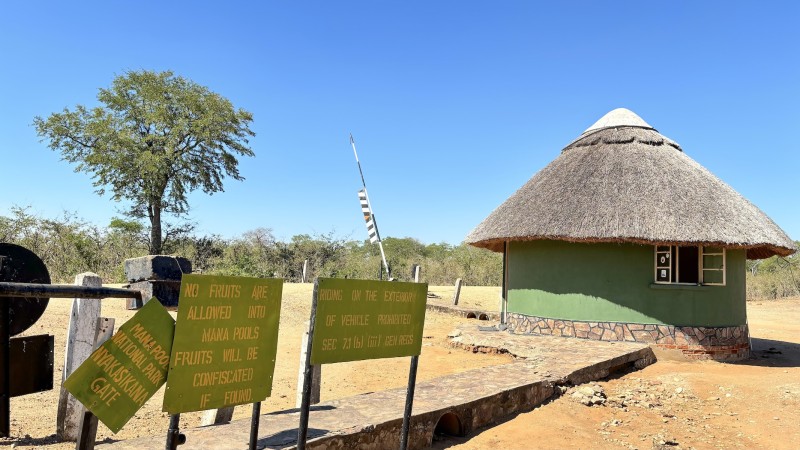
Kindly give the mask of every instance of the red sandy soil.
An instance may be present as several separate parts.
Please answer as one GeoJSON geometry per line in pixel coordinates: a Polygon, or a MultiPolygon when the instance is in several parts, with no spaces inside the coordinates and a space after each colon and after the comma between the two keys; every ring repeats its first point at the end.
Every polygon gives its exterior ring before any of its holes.
{"type": "Polygon", "coordinates": [[[578,402],[572,395],[579,387],[572,389],[559,398],[528,413],[521,414],[497,426],[479,431],[466,438],[444,438],[434,443],[434,449],[471,450],[492,448],[503,449],[735,449],[800,450],[800,298],[783,300],[747,303],[748,315],[754,352],[752,358],[738,363],[725,363],[709,361],[688,361],[677,354],[657,351],[658,362],[640,371],[632,372],[617,378],[588,384],[607,396],[605,404],[588,407],[578,402]]]}
{"type": "MultiPolygon", "coordinates": [[[[657,351],[659,361],[650,367],[589,385],[607,397],[603,405],[585,406],[573,398],[574,387],[559,398],[489,429],[478,430],[467,437],[437,437],[433,448],[461,450],[494,448],[511,449],[796,449],[800,447],[800,298],[748,303],[748,314],[754,349],[753,358],[737,363],[687,361],[676,353],[657,351]]],[[[53,450],[74,449],[74,443],[60,442],[54,434],[57,402],[70,300],[52,299],[44,317],[24,334],[55,334],[55,390],[11,399],[12,439],[0,440],[2,445],[53,450]]],[[[310,310],[311,285],[285,284],[273,395],[263,403],[262,412],[294,408],[301,337],[310,310]]],[[[428,311],[418,375],[419,381],[470,369],[509,362],[509,356],[476,354],[449,348],[446,335],[464,319],[428,311]]],[[[409,358],[392,359],[327,365],[323,367],[322,401],[368,392],[406,385],[409,358]]],[[[123,439],[147,435],[165,435],[168,416],[161,412],[162,388],[116,436],[100,424],[97,439],[123,439]]],[[[497,288],[463,288],[461,305],[497,311],[497,288]]],[[[103,302],[103,316],[115,317],[119,325],[133,314],[124,309],[124,300],[111,299],[103,302]]],[[[182,414],[181,427],[199,425],[201,413],[182,414]]],[[[449,303],[453,288],[430,288],[442,296],[441,303],[449,303]]],[[[250,406],[237,407],[233,419],[249,418],[250,406]]]]}

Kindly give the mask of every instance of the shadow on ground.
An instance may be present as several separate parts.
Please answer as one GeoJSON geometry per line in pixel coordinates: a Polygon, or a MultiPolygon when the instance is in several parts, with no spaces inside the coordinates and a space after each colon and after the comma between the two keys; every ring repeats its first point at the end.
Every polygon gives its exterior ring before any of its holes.
{"type": "Polygon", "coordinates": [[[758,338],[751,338],[752,350],[752,357],[737,363],[737,364],[767,367],[800,367],[800,343],[758,338]]]}

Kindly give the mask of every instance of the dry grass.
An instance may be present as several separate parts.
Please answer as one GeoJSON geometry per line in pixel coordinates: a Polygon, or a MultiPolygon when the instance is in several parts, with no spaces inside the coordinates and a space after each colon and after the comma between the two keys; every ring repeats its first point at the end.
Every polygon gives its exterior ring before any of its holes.
{"type": "MultiPolygon", "coordinates": [[[[476,309],[484,311],[499,311],[501,290],[500,286],[462,286],[459,298],[459,306],[476,309]]],[[[437,295],[442,298],[436,299],[429,299],[429,302],[440,304],[451,304],[455,290],[455,286],[429,286],[429,292],[437,295]]]]}

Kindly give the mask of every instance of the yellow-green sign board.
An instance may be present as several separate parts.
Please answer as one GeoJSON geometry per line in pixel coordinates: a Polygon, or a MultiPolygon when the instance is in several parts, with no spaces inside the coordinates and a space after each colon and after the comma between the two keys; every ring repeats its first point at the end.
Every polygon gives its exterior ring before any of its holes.
{"type": "Polygon", "coordinates": [[[403,356],[420,355],[427,297],[427,284],[385,281],[318,278],[315,293],[316,306],[314,332],[312,342],[311,364],[319,364],[403,356]]]}
{"type": "Polygon", "coordinates": [[[174,329],[174,320],[156,299],[148,302],[109,339],[90,355],[65,381],[63,386],[113,432],[117,433],[141,407],[166,381],[174,329]]]}
{"type": "Polygon", "coordinates": [[[276,356],[279,320],[283,280],[275,279],[195,275],[184,274],[182,278],[177,319],[163,406],[163,410],[171,414],[219,408],[262,401],[270,395],[276,356]]]}

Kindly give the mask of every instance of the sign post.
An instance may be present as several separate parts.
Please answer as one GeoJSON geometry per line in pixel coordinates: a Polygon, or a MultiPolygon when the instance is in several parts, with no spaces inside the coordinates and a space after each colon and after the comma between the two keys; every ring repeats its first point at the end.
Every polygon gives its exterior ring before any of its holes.
{"type": "Polygon", "coordinates": [[[298,429],[298,433],[297,450],[304,450],[307,437],[309,413],[310,407],[313,371],[311,360],[312,345],[315,334],[315,329],[317,302],[320,280],[318,279],[314,283],[312,306],[308,331],[307,345],[305,353],[304,370],[304,375],[302,391],[302,399],[300,409],[300,423],[298,429]]]}
{"type": "Polygon", "coordinates": [[[116,334],[96,349],[64,382],[64,387],[113,432],[117,433],[141,407],[166,382],[167,370],[174,329],[174,321],[163,306],[157,301],[150,301],[128,321],[120,327],[116,334]]]}
{"type": "MultiPolygon", "coordinates": [[[[5,299],[0,299],[0,437],[10,437],[10,431],[10,348],[10,312],[9,301],[5,299]]],[[[1,264],[3,259],[0,259],[1,264]]]]}
{"type": "MultiPolygon", "coordinates": [[[[182,278],[178,313],[163,406],[163,410],[174,417],[172,424],[177,431],[179,413],[229,407],[250,403],[259,403],[271,394],[277,347],[278,330],[283,280],[220,276],[206,276],[185,274],[182,278]]],[[[251,449],[257,439],[260,406],[254,407],[251,428],[251,449]]],[[[176,434],[171,425],[170,438],[176,434]]]]}
{"type": "MultiPolygon", "coordinates": [[[[417,357],[421,351],[427,293],[427,284],[380,281],[320,278],[315,281],[307,353],[297,448],[301,450],[305,448],[308,427],[311,372],[311,365],[404,356],[417,357]]],[[[412,373],[409,378],[409,387],[404,422],[411,417],[411,399],[416,376],[416,363],[412,360],[412,373]]]]}
{"type": "Polygon", "coordinates": [[[419,355],[416,355],[411,357],[409,372],[409,377],[403,422],[401,432],[401,441],[400,450],[406,450],[408,446],[408,438],[410,427],[410,423],[415,387],[415,386],[419,355]]]}

